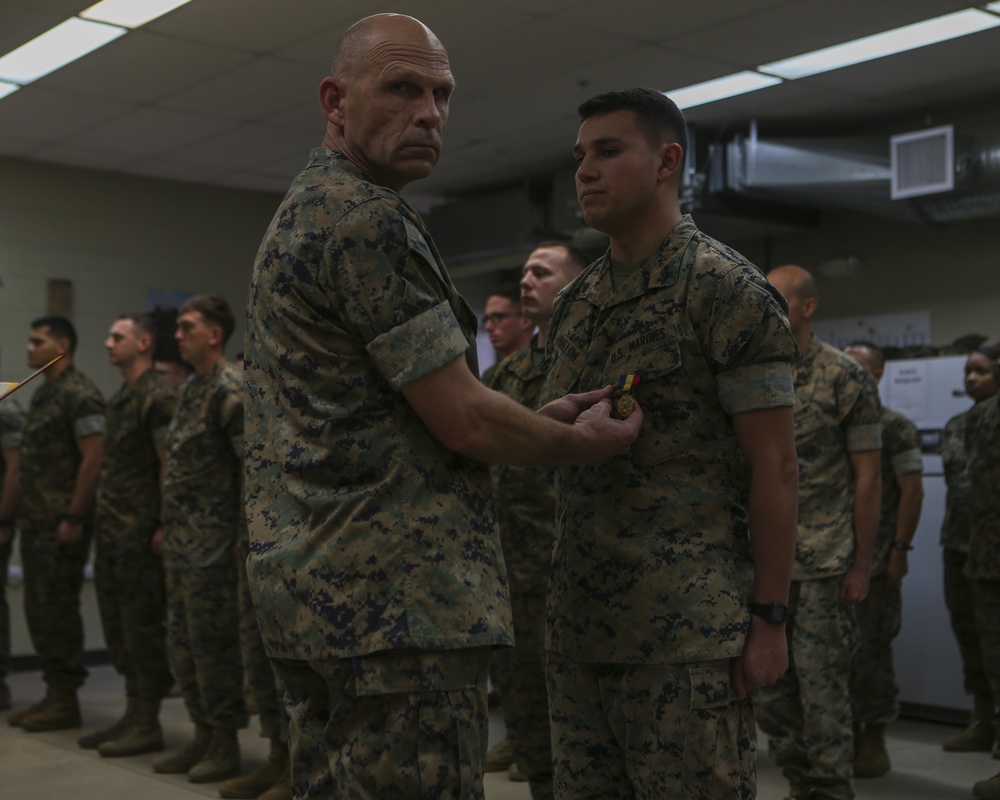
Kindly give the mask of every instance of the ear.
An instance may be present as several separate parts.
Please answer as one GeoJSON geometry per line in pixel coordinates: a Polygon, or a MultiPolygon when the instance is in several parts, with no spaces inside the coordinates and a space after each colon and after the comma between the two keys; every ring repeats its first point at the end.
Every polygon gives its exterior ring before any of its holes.
{"type": "Polygon", "coordinates": [[[658,173],[660,180],[666,180],[676,175],[679,180],[679,174],[683,166],[683,151],[679,143],[673,142],[664,142],[658,149],[660,160],[660,167],[658,173]]]}
{"type": "Polygon", "coordinates": [[[209,341],[212,346],[222,346],[223,336],[223,332],[221,326],[217,325],[212,325],[210,328],[210,337],[209,341]]]}
{"type": "Polygon", "coordinates": [[[345,79],[329,76],[324,78],[319,87],[318,94],[321,107],[324,115],[329,122],[339,126],[343,126],[343,112],[341,107],[344,95],[345,79]]]}
{"type": "Polygon", "coordinates": [[[814,298],[810,298],[802,301],[802,313],[804,318],[808,320],[813,316],[817,309],[818,305],[818,300],[814,298]]]}

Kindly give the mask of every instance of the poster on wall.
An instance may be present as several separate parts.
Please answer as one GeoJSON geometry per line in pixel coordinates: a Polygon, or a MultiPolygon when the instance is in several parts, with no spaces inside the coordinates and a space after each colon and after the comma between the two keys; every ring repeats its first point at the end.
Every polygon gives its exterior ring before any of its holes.
{"type": "Polygon", "coordinates": [[[930,311],[915,312],[817,320],[812,322],[812,330],[819,339],[841,350],[853,342],[860,340],[870,342],[880,347],[889,347],[900,348],[927,345],[931,344],[930,311]]]}

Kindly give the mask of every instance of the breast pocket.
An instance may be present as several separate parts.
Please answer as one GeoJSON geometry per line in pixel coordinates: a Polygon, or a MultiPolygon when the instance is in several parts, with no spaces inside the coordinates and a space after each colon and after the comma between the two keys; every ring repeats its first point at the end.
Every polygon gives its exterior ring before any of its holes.
{"type": "Polygon", "coordinates": [[[638,350],[611,365],[609,380],[617,385],[622,375],[639,375],[639,384],[632,393],[645,416],[639,436],[630,451],[632,460],[648,467],[685,453],[696,439],[691,423],[696,407],[683,367],[681,353],[676,336],[671,335],[652,346],[638,350]]]}

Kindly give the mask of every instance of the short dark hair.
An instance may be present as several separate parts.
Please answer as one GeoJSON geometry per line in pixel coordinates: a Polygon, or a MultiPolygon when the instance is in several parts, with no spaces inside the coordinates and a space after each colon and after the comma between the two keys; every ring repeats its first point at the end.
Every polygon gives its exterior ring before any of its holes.
{"type": "Polygon", "coordinates": [[[655,147],[666,141],[673,141],[679,144],[686,158],[688,143],[686,122],[682,113],[676,104],[661,92],[646,88],[635,88],[604,93],[587,100],[578,107],[578,113],[582,121],[594,116],[602,115],[621,110],[633,111],[640,129],[645,133],[650,144],[655,147]]]}
{"type": "Polygon", "coordinates": [[[997,361],[1000,357],[1000,346],[996,345],[982,345],[971,352],[980,354],[992,361],[997,361]]]}
{"type": "Polygon", "coordinates": [[[200,313],[209,323],[218,325],[222,328],[223,338],[223,346],[227,343],[235,328],[235,318],[226,300],[218,295],[204,294],[190,298],[182,304],[178,311],[178,315],[190,312],[200,313]]]}
{"type": "Polygon", "coordinates": [[[561,248],[566,252],[568,260],[576,275],[583,271],[590,264],[593,259],[589,258],[581,249],[569,242],[552,240],[550,241],[544,241],[535,246],[535,249],[546,248],[561,248]]]}
{"type": "Polygon", "coordinates": [[[119,320],[128,320],[132,322],[134,327],[140,334],[149,336],[152,342],[154,351],[158,340],[157,327],[156,323],[152,315],[148,314],[124,314],[118,317],[119,320]]]}
{"type": "Polygon", "coordinates": [[[52,315],[48,315],[36,319],[31,322],[31,329],[42,327],[46,327],[54,338],[59,339],[64,339],[68,341],[70,355],[74,355],[77,344],[77,334],[73,325],[68,319],[62,316],[52,315]]]}
{"type": "Polygon", "coordinates": [[[495,284],[489,291],[487,297],[496,296],[503,297],[509,300],[515,306],[520,307],[521,301],[521,291],[519,283],[513,281],[495,284]]]}

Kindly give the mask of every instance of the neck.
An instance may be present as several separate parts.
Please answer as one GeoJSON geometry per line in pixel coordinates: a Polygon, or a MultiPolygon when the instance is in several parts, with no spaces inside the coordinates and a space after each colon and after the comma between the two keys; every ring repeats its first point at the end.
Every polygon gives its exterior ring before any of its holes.
{"type": "Polygon", "coordinates": [[[547,339],[548,317],[536,321],[537,327],[537,346],[543,348],[545,347],[547,339]]]}
{"type": "Polygon", "coordinates": [[[641,221],[625,230],[617,233],[609,233],[611,241],[611,256],[616,260],[627,263],[633,263],[645,260],[656,253],[663,241],[680,220],[682,216],[678,206],[673,206],[666,214],[658,213],[648,224],[641,221]]]}
{"type": "Polygon", "coordinates": [[[120,370],[126,387],[131,387],[148,371],[152,368],[152,361],[149,359],[138,358],[133,362],[126,366],[121,367],[120,370]]]}
{"type": "Polygon", "coordinates": [[[211,372],[217,364],[224,360],[224,354],[220,351],[212,351],[197,363],[192,362],[192,366],[196,374],[203,376],[211,372]]]}
{"type": "Polygon", "coordinates": [[[46,382],[53,381],[63,374],[73,364],[72,356],[66,354],[63,358],[43,373],[42,376],[46,382]]]}
{"type": "Polygon", "coordinates": [[[804,323],[801,327],[799,331],[794,334],[794,337],[798,346],[800,353],[804,351],[809,342],[811,336],[811,332],[808,323],[804,323]]]}

